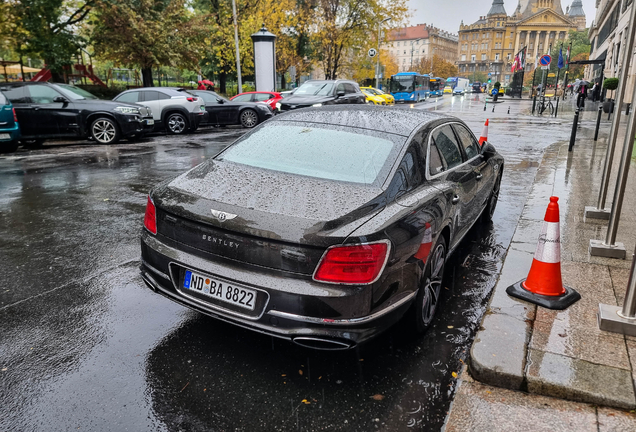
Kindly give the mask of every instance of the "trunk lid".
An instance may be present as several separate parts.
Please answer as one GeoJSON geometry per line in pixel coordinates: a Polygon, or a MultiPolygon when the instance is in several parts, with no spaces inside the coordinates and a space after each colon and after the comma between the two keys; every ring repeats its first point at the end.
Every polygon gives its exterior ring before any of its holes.
{"type": "Polygon", "coordinates": [[[269,268],[308,275],[312,274],[326,247],[343,242],[351,232],[379,212],[384,205],[380,188],[326,180],[276,172],[228,162],[211,160],[197,167],[155,190],[152,196],[157,207],[158,233],[202,251],[234,260],[269,268]]]}

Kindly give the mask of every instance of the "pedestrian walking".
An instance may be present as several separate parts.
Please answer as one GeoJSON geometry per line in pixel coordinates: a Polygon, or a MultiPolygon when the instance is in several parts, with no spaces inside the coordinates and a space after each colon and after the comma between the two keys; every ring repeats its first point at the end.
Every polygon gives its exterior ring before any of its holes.
{"type": "Polygon", "coordinates": [[[201,82],[203,81],[198,81],[198,85],[197,90],[206,90],[206,89],[205,85],[201,82]]]}
{"type": "Polygon", "coordinates": [[[577,108],[582,109],[584,108],[585,99],[587,98],[587,82],[583,81],[579,83],[579,88],[577,94],[577,108]]]}

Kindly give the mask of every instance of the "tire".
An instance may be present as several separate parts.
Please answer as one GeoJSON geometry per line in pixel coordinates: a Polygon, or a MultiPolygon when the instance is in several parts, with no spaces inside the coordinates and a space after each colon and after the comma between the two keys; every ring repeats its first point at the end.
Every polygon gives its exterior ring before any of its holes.
{"type": "Polygon", "coordinates": [[[251,128],[255,127],[258,123],[258,115],[254,110],[250,109],[244,109],[240,114],[240,121],[242,126],[246,128],[251,128]]]}
{"type": "Polygon", "coordinates": [[[90,134],[95,142],[104,145],[115,144],[120,140],[121,136],[119,129],[115,121],[107,117],[99,117],[92,122],[90,128],[90,134]]]}
{"type": "Polygon", "coordinates": [[[551,104],[549,104],[548,107],[549,114],[551,117],[554,113],[554,106],[551,104]]]}
{"type": "Polygon", "coordinates": [[[491,222],[496,208],[500,191],[501,177],[503,175],[499,174],[487,202],[486,206],[483,211],[482,216],[482,222],[491,222]]]}
{"type": "Polygon", "coordinates": [[[38,149],[43,147],[44,140],[42,139],[30,139],[28,140],[21,140],[21,144],[26,148],[31,149],[38,149]]]}
{"type": "Polygon", "coordinates": [[[411,316],[412,327],[416,333],[423,333],[430,325],[434,317],[435,312],[439,303],[447,253],[447,246],[445,237],[440,235],[428,258],[428,260],[415,302],[410,312],[411,316]]]}
{"type": "Polygon", "coordinates": [[[182,113],[178,112],[173,112],[166,115],[166,129],[169,134],[178,135],[184,134],[188,132],[188,122],[186,118],[182,113]]]}
{"type": "Polygon", "coordinates": [[[12,153],[16,151],[19,145],[19,141],[12,141],[8,143],[0,144],[0,153],[12,153]]]}

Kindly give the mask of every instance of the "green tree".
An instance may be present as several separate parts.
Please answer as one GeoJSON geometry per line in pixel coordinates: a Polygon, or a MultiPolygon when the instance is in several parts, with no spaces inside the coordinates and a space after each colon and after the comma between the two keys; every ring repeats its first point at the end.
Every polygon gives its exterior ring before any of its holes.
{"type": "Polygon", "coordinates": [[[74,63],[73,58],[81,47],[85,46],[86,42],[85,38],[80,35],[80,27],[91,11],[95,0],[6,0],[3,4],[9,6],[12,13],[12,23],[0,25],[0,31],[5,42],[13,45],[20,54],[32,54],[43,59],[52,73],[54,81],[62,81],[61,73],[65,65],[74,63]],[[6,34],[8,28],[9,34],[6,34]]]}
{"type": "Polygon", "coordinates": [[[208,16],[195,14],[188,0],[95,0],[95,12],[91,22],[93,26],[91,39],[96,55],[127,66],[140,66],[142,73],[143,86],[153,86],[152,67],[169,66],[184,68],[198,68],[198,63],[204,48],[207,34],[206,21],[208,16]]]}

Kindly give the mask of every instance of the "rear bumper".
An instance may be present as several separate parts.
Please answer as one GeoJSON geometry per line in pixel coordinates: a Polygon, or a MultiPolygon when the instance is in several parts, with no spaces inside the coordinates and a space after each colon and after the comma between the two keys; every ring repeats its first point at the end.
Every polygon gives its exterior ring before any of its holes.
{"type": "Polygon", "coordinates": [[[13,126],[8,128],[4,128],[0,127],[0,135],[7,134],[8,134],[10,138],[8,139],[4,138],[4,139],[0,138],[0,146],[4,143],[16,141],[16,140],[20,139],[21,135],[19,125],[16,121],[13,126]]]}
{"type": "Polygon", "coordinates": [[[141,275],[145,283],[154,291],[180,304],[210,316],[245,328],[292,341],[300,345],[322,349],[348,349],[377,335],[399,320],[409,307],[417,292],[406,292],[393,297],[370,311],[372,286],[360,287],[344,287],[320,284],[308,278],[297,275],[281,278],[280,274],[276,275],[232,262],[213,262],[187,252],[181,247],[177,248],[144,231],[141,238],[142,254],[141,275]],[[267,301],[258,316],[246,316],[220,305],[187,296],[177,289],[179,282],[174,269],[181,267],[198,271],[266,293],[267,301]]]}

